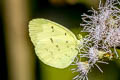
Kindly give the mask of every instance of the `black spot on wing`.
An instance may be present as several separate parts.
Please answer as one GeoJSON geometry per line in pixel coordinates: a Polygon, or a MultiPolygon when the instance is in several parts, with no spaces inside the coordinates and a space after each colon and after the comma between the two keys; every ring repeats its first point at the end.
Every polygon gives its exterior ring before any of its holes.
{"type": "Polygon", "coordinates": [[[56,45],[57,48],[60,46],[56,45]]]}
{"type": "Polygon", "coordinates": [[[65,33],[65,37],[67,34],[68,33],[65,33]]]}
{"type": "Polygon", "coordinates": [[[65,42],[68,43],[68,41],[65,42]]]}
{"type": "Polygon", "coordinates": [[[55,27],[51,26],[52,32],[54,32],[54,28],[55,27]]]}
{"type": "Polygon", "coordinates": [[[53,28],[55,27],[51,26],[52,29],[55,29],[53,28]]]}
{"type": "Polygon", "coordinates": [[[60,49],[58,45],[56,45],[56,47],[58,50],[59,52],[60,50],[60,49]]]}
{"type": "Polygon", "coordinates": [[[50,39],[51,43],[53,43],[53,39],[51,37],[50,39]]]}

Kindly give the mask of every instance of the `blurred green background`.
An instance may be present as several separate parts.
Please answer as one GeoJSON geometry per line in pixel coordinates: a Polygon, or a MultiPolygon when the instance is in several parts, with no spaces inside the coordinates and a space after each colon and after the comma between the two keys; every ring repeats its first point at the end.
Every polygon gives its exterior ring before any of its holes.
{"type": "MultiPolygon", "coordinates": [[[[83,27],[80,27],[80,23],[82,23],[81,19],[81,15],[84,13],[88,13],[87,11],[91,9],[91,7],[97,9],[99,0],[0,0],[0,37],[1,35],[0,42],[0,80],[72,80],[72,78],[78,73],[73,74],[70,70],[72,68],[71,66],[65,69],[58,69],[48,66],[44,64],[39,60],[38,59],[34,52],[34,49],[29,37],[28,28],[28,23],[31,19],[36,18],[45,18],[56,22],[67,27],[68,28],[76,34],[80,33],[81,28],[83,27]]],[[[120,60],[116,60],[118,61],[110,61],[108,65],[103,64],[99,64],[102,69],[105,73],[101,73],[97,68],[92,69],[90,73],[89,74],[89,80],[120,80],[120,60]]],[[[106,1],[102,0],[102,3],[106,1]]]]}

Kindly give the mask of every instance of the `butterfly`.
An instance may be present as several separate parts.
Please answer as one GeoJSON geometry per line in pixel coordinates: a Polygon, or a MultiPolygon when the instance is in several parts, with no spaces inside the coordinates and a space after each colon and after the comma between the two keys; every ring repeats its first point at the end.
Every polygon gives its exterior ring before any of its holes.
{"type": "MultiPolygon", "coordinates": [[[[81,40],[78,40],[76,37],[70,30],[63,26],[59,24],[49,20],[41,18],[37,18],[39,19],[34,19],[29,22],[29,35],[34,46],[36,55],[37,55],[40,60],[44,63],[50,66],[57,68],[65,68],[69,66],[73,61],[74,59],[77,55],[79,51],[78,49],[81,44],[80,43],[81,40]]],[[[79,34],[79,35],[82,40],[82,35],[79,34]]]]}

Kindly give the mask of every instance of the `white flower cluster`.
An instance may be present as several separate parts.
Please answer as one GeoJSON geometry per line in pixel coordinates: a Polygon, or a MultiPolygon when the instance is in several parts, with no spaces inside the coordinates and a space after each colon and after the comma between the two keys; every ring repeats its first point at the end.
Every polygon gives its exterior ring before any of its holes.
{"type": "Polygon", "coordinates": [[[99,5],[98,11],[97,11],[93,9],[89,11],[93,13],[91,16],[86,14],[81,15],[83,16],[82,20],[83,18],[84,23],[80,25],[84,26],[84,27],[83,31],[86,32],[90,33],[89,34],[86,39],[90,40],[86,42],[85,40],[85,43],[92,42],[94,46],[98,47],[96,48],[100,48],[100,49],[110,53],[111,53],[113,52],[109,49],[112,47],[114,48],[114,53],[115,51],[117,58],[118,56],[118,55],[115,49],[118,46],[120,46],[120,9],[115,5],[119,5],[120,4],[119,1],[115,0],[107,0],[104,6],[101,3],[101,1],[99,5]]]}
{"type": "Polygon", "coordinates": [[[120,9],[116,6],[119,5],[120,5],[120,2],[117,0],[106,0],[105,4],[103,5],[100,0],[98,11],[97,9],[97,11],[93,9],[88,12],[92,12],[92,15],[83,14],[83,24],[80,25],[84,27],[83,32],[87,32],[89,34],[85,36],[83,40],[83,46],[80,47],[80,54],[78,56],[78,60],[73,64],[78,66],[78,67],[72,70],[76,72],[79,72],[80,74],[73,78],[76,80],[88,80],[88,79],[87,75],[91,68],[95,66],[102,72],[103,72],[99,66],[98,67],[97,63],[101,63],[108,64],[107,62],[104,62],[104,58],[108,58],[110,61],[113,57],[113,55],[115,55],[117,59],[119,56],[115,48],[120,46],[120,9]],[[81,58],[86,58],[86,61],[82,61],[81,63],[81,58]],[[112,52],[111,48],[115,49],[112,52]]]}

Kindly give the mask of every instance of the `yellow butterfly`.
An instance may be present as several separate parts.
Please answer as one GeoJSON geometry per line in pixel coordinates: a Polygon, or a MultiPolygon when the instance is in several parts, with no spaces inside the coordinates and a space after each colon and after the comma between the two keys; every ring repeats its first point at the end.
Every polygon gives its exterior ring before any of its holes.
{"type": "MultiPolygon", "coordinates": [[[[65,68],[69,66],[77,55],[79,51],[77,50],[81,44],[80,45],[80,40],[78,40],[74,34],[69,30],[63,26],[52,21],[45,19],[40,18],[38,19],[34,19],[30,21],[29,26],[29,33],[31,40],[32,41],[35,48],[35,50],[36,54],[41,61],[46,64],[53,67],[58,68],[65,68]]],[[[83,37],[80,34],[81,38],[83,37]]]]}

